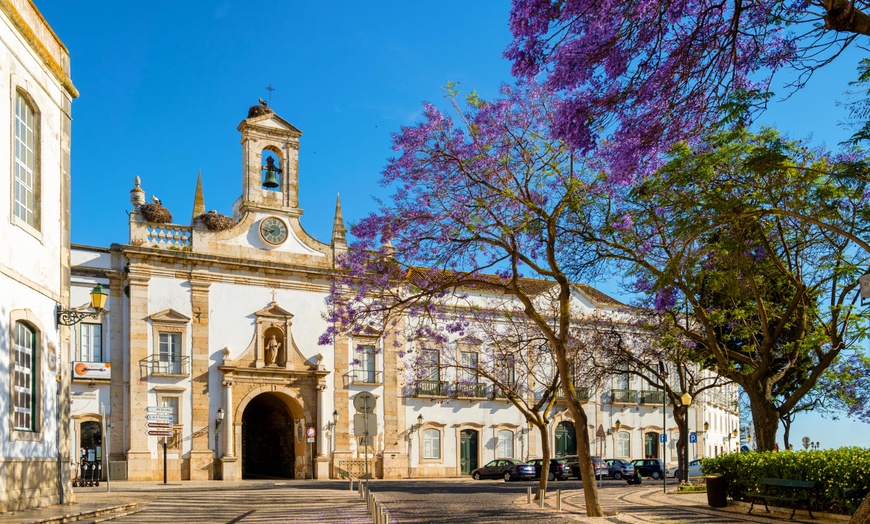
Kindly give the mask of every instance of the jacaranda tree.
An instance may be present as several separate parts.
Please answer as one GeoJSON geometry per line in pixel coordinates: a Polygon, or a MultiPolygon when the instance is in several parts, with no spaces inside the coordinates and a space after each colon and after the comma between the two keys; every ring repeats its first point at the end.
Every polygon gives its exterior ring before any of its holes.
{"type": "Polygon", "coordinates": [[[613,179],[624,182],[654,171],[672,144],[698,137],[721,118],[722,107],[747,109],[747,117],[769,101],[773,74],[785,70],[789,76],[787,90],[799,88],[817,68],[834,59],[853,40],[866,43],[870,28],[866,0],[674,0],[660,1],[638,0],[603,1],[581,0],[514,0],[509,22],[514,39],[504,55],[513,61],[513,73],[520,78],[539,78],[548,89],[567,97],[556,117],[557,133],[582,153],[598,149],[600,158],[608,162],[613,179]]]}
{"type": "Polygon", "coordinates": [[[351,227],[354,240],[343,262],[344,275],[337,281],[332,316],[336,334],[359,330],[379,333],[400,330],[410,338],[446,340],[467,328],[468,317],[445,312],[444,304],[477,288],[490,296],[504,295],[519,304],[517,310],[539,334],[552,356],[575,427],[588,515],[602,516],[589,449],[588,420],[575,391],[571,356],[578,338],[572,337],[571,298],[576,291],[570,272],[586,264],[595,251],[577,249],[569,226],[574,210],[582,208],[585,195],[596,188],[595,172],[573,161],[571,150],[562,142],[551,138],[550,125],[559,105],[534,86],[503,87],[501,99],[485,102],[471,93],[463,106],[453,85],[446,91],[454,109],[452,116],[427,103],[423,123],[404,128],[393,137],[396,156],[389,161],[381,181],[395,190],[390,199],[379,202],[379,209],[351,227]],[[416,270],[409,286],[408,271],[416,270]],[[541,291],[547,291],[547,300],[541,300],[541,291]],[[530,279],[540,284],[530,287],[530,279]]]}

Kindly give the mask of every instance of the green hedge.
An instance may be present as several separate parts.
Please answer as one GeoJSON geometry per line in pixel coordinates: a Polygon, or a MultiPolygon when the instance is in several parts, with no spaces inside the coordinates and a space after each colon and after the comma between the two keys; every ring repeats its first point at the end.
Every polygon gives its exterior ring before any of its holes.
{"type": "Polygon", "coordinates": [[[719,474],[726,476],[729,497],[735,500],[748,500],[747,495],[759,489],[758,482],[763,478],[777,478],[821,481],[822,487],[812,505],[813,510],[835,513],[852,514],[862,500],[845,500],[844,491],[850,488],[870,489],[870,449],[850,447],[834,450],[732,453],[713,458],[702,459],[704,475],[719,474]]]}

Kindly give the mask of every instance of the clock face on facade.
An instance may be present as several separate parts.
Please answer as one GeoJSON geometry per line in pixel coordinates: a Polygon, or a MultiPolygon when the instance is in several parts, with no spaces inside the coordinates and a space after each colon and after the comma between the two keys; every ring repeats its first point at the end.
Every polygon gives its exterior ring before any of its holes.
{"type": "Polygon", "coordinates": [[[278,245],[284,242],[288,236],[288,229],[286,225],[281,219],[274,217],[269,217],[264,219],[263,219],[260,225],[260,232],[263,240],[272,245],[278,245]]]}

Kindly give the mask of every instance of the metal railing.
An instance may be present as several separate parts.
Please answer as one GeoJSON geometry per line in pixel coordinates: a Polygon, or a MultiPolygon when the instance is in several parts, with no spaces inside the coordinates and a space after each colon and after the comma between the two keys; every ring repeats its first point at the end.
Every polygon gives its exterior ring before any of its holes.
{"type": "Polygon", "coordinates": [[[457,384],[456,386],[455,393],[457,398],[489,398],[490,396],[489,390],[490,386],[488,384],[477,383],[473,384],[457,384]]]}
{"type": "Polygon", "coordinates": [[[627,389],[611,389],[611,399],[612,403],[637,403],[637,390],[627,389]]]}
{"type": "Polygon", "coordinates": [[[436,381],[426,380],[424,381],[420,381],[415,384],[415,396],[445,396],[445,383],[441,381],[436,381]]]}
{"type": "Polygon", "coordinates": [[[347,378],[348,384],[383,384],[383,372],[379,371],[360,369],[356,369],[344,374],[347,378]]]}
{"type": "MultiPolygon", "coordinates": [[[[588,402],[590,396],[590,392],[588,387],[579,387],[575,386],[575,397],[577,401],[584,402],[588,402]]],[[[562,401],[566,400],[566,398],[560,387],[560,389],[556,392],[556,401],[562,401]]]]}
{"type": "Polygon", "coordinates": [[[185,376],[189,375],[189,369],[190,357],[186,356],[170,356],[156,354],[145,357],[139,361],[140,366],[140,370],[144,375],[163,376],[185,376]]]}
{"type": "Polygon", "coordinates": [[[652,404],[661,405],[664,401],[664,391],[645,390],[640,391],[640,404],[652,404]]]}

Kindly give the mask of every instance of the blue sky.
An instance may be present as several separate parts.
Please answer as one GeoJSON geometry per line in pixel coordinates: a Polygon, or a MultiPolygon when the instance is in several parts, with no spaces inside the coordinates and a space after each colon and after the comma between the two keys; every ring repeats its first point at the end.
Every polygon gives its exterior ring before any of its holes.
{"type": "MultiPolygon", "coordinates": [[[[303,225],[315,238],[329,242],[336,195],[340,192],[345,220],[353,223],[374,208],[372,196],[385,194],[377,182],[391,152],[390,134],[417,121],[424,101],[440,102],[445,83],[456,80],[464,91],[476,90],[485,98],[494,97],[501,82],[510,82],[510,64],[500,56],[509,41],[507,1],[353,2],[273,1],[269,2],[201,1],[111,2],[103,1],[36,0],[36,5],[70,51],[73,82],[82,95],[73,102],[72,168],[72,242],[103,247],[128,241],[129,191],[137,174],[148,197],[158,195],[180,225],[190,223],[197,172],[202,171],[206,207],[228,215],[241,190],[241,150],[236,127],[259,98],[270,99],[266,86],[274,86],[270,104],[278,114],[303,131],[300,154],[299,194],[303,225]]],[[[785,102],[776,101],[760,121],[775,125],[795,139],[809,136],[833,147],[848,134],[837,125],[846,115],[836,104],[852,78],[860,53],[849,53],[811,80],[809,87],[785,102]]],[[[796,447],[805,434],[825,447],[870,444],[870,425],[802,416],[796,422],[791,435],[796,447]]],[[[609,290],[607,283],[593,283],[609,290]]]]}

